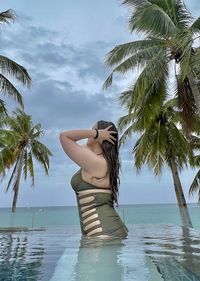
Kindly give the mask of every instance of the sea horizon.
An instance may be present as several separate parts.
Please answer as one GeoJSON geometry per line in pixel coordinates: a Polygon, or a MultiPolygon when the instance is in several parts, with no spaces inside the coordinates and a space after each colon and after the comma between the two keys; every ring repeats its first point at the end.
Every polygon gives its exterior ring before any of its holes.
{"type": "MultiPolygon", "coordinates": [[[[19,209],[26,208],[24,209],[35,208],[57,208],[62,207],[60,208],[65,207],[77,207],[77,205],[40,205],[38,206],[20,206],[15,209],[17,209],[21,208],[19,209]]],[[[153,205],[157,206],[160,205],[177,205],[178,207],[177,203],[135,203],[131,204],[119,204],[119,209],[120,207],[129,206],[140,206],[153,205]]],[[[195,205],[200,206],[200,204],[197,203],[199,202],[190,202],[186,204],[189,205],[195,205]]],[[[13,207],[11,206],[9,207],[0,207],[0,209],[9,209],[13,207]]]]}

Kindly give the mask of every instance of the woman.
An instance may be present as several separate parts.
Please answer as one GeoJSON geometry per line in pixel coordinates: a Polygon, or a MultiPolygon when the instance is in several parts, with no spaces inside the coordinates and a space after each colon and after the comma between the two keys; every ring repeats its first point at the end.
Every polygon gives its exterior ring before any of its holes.
{"type": "Polygon", "coordinates": [[[83,235],[100,237],[105,238],[112,236],[125,238],[128,233],[128,229],[114,208],[114,203],[118,204],[118,187],[120,182],[119,175],[119,169],[120,167],[118,151],[118,133],[115,125],[111,122],[100,120],[89,130],[77,130],[65,131],[60,134],[60,141],[64,151],[75,163],[81,167],[71,178],[71,184],[76,194],[80,220],[81,231],[83,235]],[[76,143],[78,140],[88,138],[87,145],[80,145],[76,143]]]}

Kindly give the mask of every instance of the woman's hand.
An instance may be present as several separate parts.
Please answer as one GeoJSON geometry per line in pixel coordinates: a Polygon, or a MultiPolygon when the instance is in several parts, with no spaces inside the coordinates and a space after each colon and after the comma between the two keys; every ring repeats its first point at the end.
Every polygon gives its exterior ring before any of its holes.
{"type": "Polygon", "coordinates": [[[97,139],[98,141],[98,142],[102,144],[103,141],[106,140],[112,143],[112,144],[116,144],[112,141],[112,138],[115,142],[117,139],[113,136],[110,134],[117,134],[117,132],[115,131],[111,131],[107,130],[111,127],[112,127],[112,125],[108,126],[107,128],[103,129],[98,129],[99,134],[97,139]]]}

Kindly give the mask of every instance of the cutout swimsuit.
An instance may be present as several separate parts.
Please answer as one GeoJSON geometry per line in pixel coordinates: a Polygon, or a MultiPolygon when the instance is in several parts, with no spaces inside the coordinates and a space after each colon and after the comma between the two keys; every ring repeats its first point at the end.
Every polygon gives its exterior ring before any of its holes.
{"type": "Polygon", "coordinates": [[[78,208],[80,221],[81,231],[83,235],[91,236],[108,237],[112,236],[125,238],[128,234],[128,229],[122,220],[117,212],[114,208],[112,197],[111,190],[110,188],[101,188],[86,182],[82,179],[81,172],[81,168],[71,177],[71,185],[76,194],[78,208]]]}

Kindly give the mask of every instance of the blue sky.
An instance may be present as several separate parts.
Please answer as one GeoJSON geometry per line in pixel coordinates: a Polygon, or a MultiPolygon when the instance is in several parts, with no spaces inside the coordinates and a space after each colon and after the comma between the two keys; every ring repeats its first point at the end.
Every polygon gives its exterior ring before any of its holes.
{"type": "MultiPolygon", "coordinates": [[[[90,129],[97,120],[109,120],[115,123],[125,112],[118,102],[118,95],[126,86],[131,77],[135,77],[136,73],[131,74],[127,77],[120,76],[115,79],[112,88],[102,92],[102,85],[110,71],[104,67],[105,56],[115,45],[140,38],[137,34],[130,35],[127,27],[128,11],[125,6],[120,6],[120,1],[108,0],[96,1],[92,0],[80,1],[54,1],[50,0],[36,1],[21,0],[17,1],[6,0],[1,2],[1,12],[12,8],[17,14],[19,19],[9,25],[4,25],[1,29],[1,41],[0,48],[1,54],[7,56],[25,67],[31,75],[33,82],[31,91],[22,87],[13,81],[23,96],[26,113],[32,115],[33,123],[41,123],[45,135],[40,139],[55,154],[50,160],[49,176],[45,176],[43,169],[34,160],[35,168],[35,185],[32,189],[30,179],[25,182],[22,177],[17,207],[44,206],[63,206],[76,205],[76,198],[70,183],[71,177],[79,168],[63,151],[59,142],[59,133],[64,130],[83,129],[90,129]]],[[[176,203],[172,175],[168,168],[164,167],[162,176],[159,180],[147,166],[143,167],[139,175],[135,171],[131,151],[138,137],[135,133],[120,150],[121,167],[120,179],[119,204],[176,203]]],[[[187,203],[197,202],[198,198],[197,194],[189,197],[188,192],[191,182],[197,170],[184,170],[180,175],[187,203]]],[[[10,175],[11,170],[1,184],[0,207],[12,207],[13,193],[11,188],[5,195],[4,191],[10,175]]],[[[184,1],[194,17],[200,16],[200,7],[197,1],[184,1]]],[[[10,99],[5,97],[9,111],[16,109],[17,104],[10,99]]],[[[78,142],[82,144],[87,142],[87,138],[78,142]]]]}

